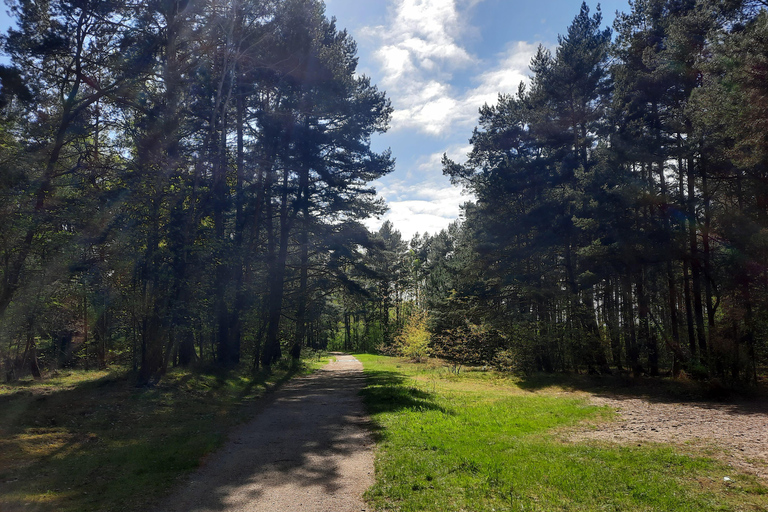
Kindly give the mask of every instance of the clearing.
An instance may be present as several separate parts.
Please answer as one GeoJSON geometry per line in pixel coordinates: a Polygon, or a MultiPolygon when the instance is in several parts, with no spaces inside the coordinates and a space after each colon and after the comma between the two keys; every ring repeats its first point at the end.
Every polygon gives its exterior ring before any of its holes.
{"type": "Polygon", "coordinates": [[[590,403],[611,408],[619,415],[616,422],[602,423],[592,428],[576,431],[566,437],[572,441],[596,440],[619,443],[669,443],[699,448],[703,450],[714,450],[713,454],[730,465],[768,481],[768,404],[761,402],[740,402],[729,404],[702,402],[667,403],[656,399],[604,394],[590,396],[590,403]]]}
{"type": "Polygon", "coordinates": [[[582,376],[539,376],[521,379],[489,371],[456,371],[436,363],[416,365],[401,359],[360,355],[370,384],[363,391],[379,441],[376,464],[376,482],[366,495],[378,511],[454,511],[551,510],[581,512],[592,511],[768,511],[768,486],[762,477],[768,467],[763,439],[768,423],[763,401],[758,400],[726,406],[674,395],[696,388],[677,382],[586,378],[582,376]]]}

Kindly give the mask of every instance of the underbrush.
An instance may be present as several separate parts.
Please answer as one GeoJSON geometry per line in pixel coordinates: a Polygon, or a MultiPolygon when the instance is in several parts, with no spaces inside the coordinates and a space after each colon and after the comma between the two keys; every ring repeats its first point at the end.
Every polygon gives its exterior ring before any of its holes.
{"type": "Polygon", "coordinates": [[[361,355],[368,383],[363,393],[379,443],[376,467],[376,483],[366,495],[377,510],[398,511],[551,511],[635,511],[768,510],[767,488],[751,476],[739,474],[713,458],[675,445],[632,445],[566,442],[563,432],[577,424],[594,424],[612,419],[612,411],[589,405],[577,385],[563,386],[553,379],[521,380],[491,371],[458,372],[438,365],[420,365],[389,357],[361,355]]]}
{"type": "Polygon", "coordinates": [[[178,369],[171,370],[156,386],[139,388],[132,374],[124,370],[91,372],[66,371],[42,381],[24,381],[0,386],[0,510],[5,512],[26,511],[145,511],[182,477],[197,467],[204,456],[220,446],[233,426],[249,418],[253,412],[248,404],[254,404],[270,389],[298,374],[307,373],[327,362],[327,358],[314,355],[300,365],[276,364],[271,373],[250,374],[232,370],[193,371],[178,369]]]}

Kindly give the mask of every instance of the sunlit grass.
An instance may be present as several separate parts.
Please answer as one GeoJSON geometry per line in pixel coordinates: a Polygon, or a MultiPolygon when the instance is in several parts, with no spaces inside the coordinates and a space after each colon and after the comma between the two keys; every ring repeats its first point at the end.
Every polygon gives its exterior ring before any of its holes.
{"type": "Polygon", "coordinates": [[[517,380],[492,372],[461,372],[457,374],[439,366],[417,365],[393,358],[361,355],[368,381],[364,394],[379,442],[376,483],[366,495],[377,510],[417,511],[506,511],[511,510],[556,511],[635,511],[768,510],[766,488],[752,476],[736,474],[711,457],[672,445],[627,445],[600,443],[572,443],[564,440],[563,432],[580,423],[611,421],[614,413],[588,404],[583,393],[573,393],[553,382],[533,391],[521,388],[517,380]],[[733,480],[726,486],[722,479],[727,473],[733,480]]]}
{"type": "Polygon", "coordinates": [[[271,389],[295,375],[308,373],[328,362],[328,357],[313,357],[306,364],[276,368],[272,373],[252,375],[229,371],[205,373],[177,369],[170,372],[157,386],[138,389],[128,372],[68,372],[41,382],[6,385],[0,398],[0,510],[83,511],[146,511],[180,478],[197,467],[203,457],[221,445],[230,429],[253,414],[249,406],[271,389]]]}
{"type": "Polygon", "coordinates": [[[79,370],[61,370],[63,371],[52,372],[46,375],[44,379],[36,380],[29,376],[12,383],[0,383],[0,396],[4,395],[17,393],[21,391],[43,392],[50,391],[59,391],[63,389],[69,389],[86,382],[91,382],[105,377],[111,374],[120,373],[125,373],[121,370],[95,370],[91,371],[79,370]]]}

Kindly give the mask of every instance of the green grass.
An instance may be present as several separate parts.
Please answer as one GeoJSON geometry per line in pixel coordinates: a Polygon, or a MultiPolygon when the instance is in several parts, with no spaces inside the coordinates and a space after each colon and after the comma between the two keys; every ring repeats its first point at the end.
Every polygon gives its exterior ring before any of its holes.
{"type": "Polygon", "coordinates": [[[463,372],[457,375],[437,366],[419,365],[383,356],[358,355],[364,364],[368,384],[362,394],[371,414],[379,444],[376,465],[376,483],[365,496],[377,510],[408,511],[739,511],[768,510],[767,490],[753,477],[735,473],[717,460],[670,445],[614,445],[595,443],[572,443],[564,441],[563,431],[579,423],[593,424],[612,420],[612,412],[588,405],[582,395],[552,384],[531,391],[521,388],[518,381],[492,372],[463,372]],[[722,480],[725,475],[733,479],[727,486],[722,480]]]}
{"type": "Polygon", "coordinates": [[[23,382],[0,386],[0,508],[3,512],[24,511],[145,511],[182,477],[197,467],[203,457],[221,445],[232,427],[250,417],[259,398],[271,388],[300,373],[307,373],[327,362],[327,358],[315,357],[296,368],[275,368],[272,374],[248,375],[235,372],[202,373],[174,369],[154,388],[138,388],[128,372],[65,372],[41,382],[23,382]]]}

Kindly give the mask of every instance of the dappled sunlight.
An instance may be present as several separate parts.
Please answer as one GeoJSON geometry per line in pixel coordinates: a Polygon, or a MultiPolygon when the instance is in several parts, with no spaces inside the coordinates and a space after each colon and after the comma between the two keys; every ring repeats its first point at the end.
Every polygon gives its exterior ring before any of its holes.
{"type": "Polygon", "coordinates": [[[36,393],[46,394],[70,389],[77,386],[94,382],[113,375],[113,372],[109,370],[94,371],[78,370],[65,370],[47,375],[42,379],[37,380],[30,377],[13,382],[0,383],[0,396],[12,394],[26,391],[36,393]]]}
{"type": "Polygon", "coordinates": [[[273,395],[253,420],[233,433],[224,449],[212,455],[201,469],[190,477],[190,481],[160,507],[162,511],[209,511],[268,506],[275,510],[314,510],[323,503],[330,503],[342,510],[353,510],[346,503],[356,502],[368,483],[356,490],[360,483],[372,478],[373,469],[370,439],[365,429],[366,422],[356,391],[364,384],[361,372],[355,369],[347,355],[308,378],[297,379],[273,395]]]}
{"type": "Polygon", "coordinates": [[[9,0],[0,21],[0,380],[0,512],[186,512],[366,510],[359,496],[368,487],[369,504],[379,511],[679,511],[768,509],[768,471],[768,131],[768,0],[628,0],[529,2],[494,0],[167,0],[141,1],[9,0]]]}
{"type": "Polygon", "coordinates": [[[226,429],[248,417],[255,399],[265,393],[266,386],[276,386],[295,373],[280,371],[255,377],[229,372],[207,375],[175,369],[166,381],[150,388],[138,387],[128,374],[101,372],[75,372],[64,377],[60,389],[49,382],[44,393],[19,390],[0,396],[0,434],[0,510],[13,510],[27,503],[38,504],[46,510],[78,512],[86,508],[102,510],[122,510],[127,499],[138,506],[155,500],[181,474],[196,469],[200,459],[222,443],[226,429]]]}
{"type": "Polygon", "coordinates": [[[37,428],[33,429],[28,429],[25,433],[10,437],[9,444],[16,444],[26,458],[39,459],[46,457],[65,457],[72,454],[81,448],[84,442],[88,442],[89,438],[75,435],[67,431],[59,429],[46,429],[37,428]]]}

